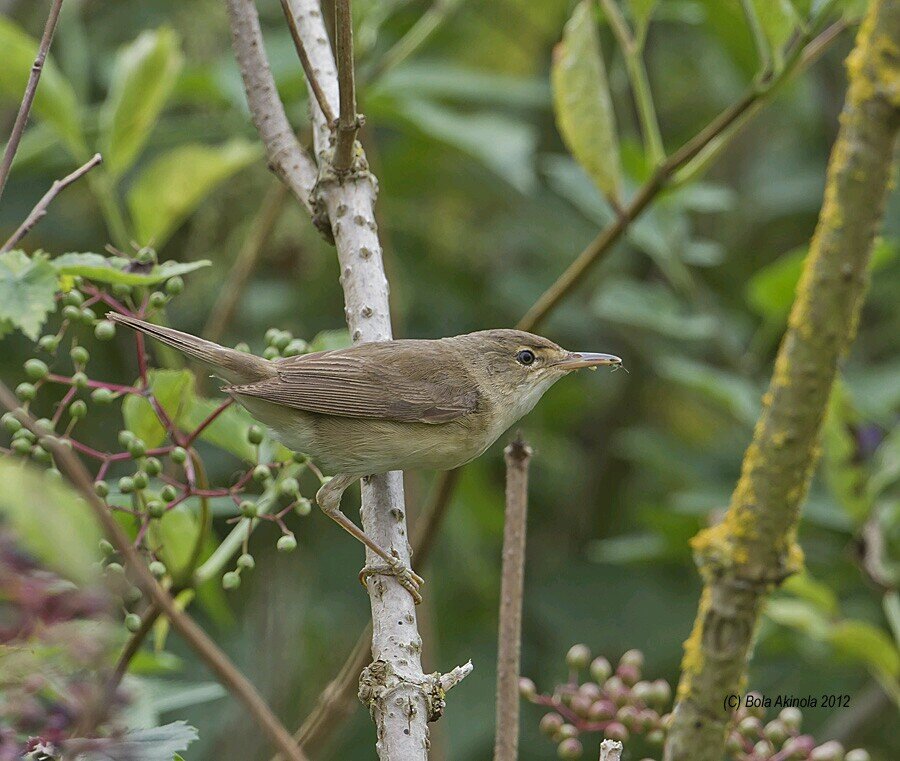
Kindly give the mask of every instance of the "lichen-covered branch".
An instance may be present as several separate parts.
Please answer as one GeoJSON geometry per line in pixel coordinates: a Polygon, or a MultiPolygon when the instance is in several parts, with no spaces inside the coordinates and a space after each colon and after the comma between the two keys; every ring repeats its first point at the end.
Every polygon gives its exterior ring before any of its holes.
{"type": "Polygon", "coordinates": [[[870,6],[848,61],[849,86],[838,135],[829,163],[824,202],[785,335],[753,439],[745,455],[742,471],[724,522],[697,535],[693,545],[705,585],[693,631],[686,643],[678,699],[665,753],[666,761],[720,761],[730,714],[723,710],[723,696],[742,691],[757,624],[768,591],[800,566],[803,557],[795,538],[799,514],[817,458],[820,428],[838,364],[852,340],[865,291],[872,242],[881,221],[900,116],[900,0],[875,0],[870,6]]]}

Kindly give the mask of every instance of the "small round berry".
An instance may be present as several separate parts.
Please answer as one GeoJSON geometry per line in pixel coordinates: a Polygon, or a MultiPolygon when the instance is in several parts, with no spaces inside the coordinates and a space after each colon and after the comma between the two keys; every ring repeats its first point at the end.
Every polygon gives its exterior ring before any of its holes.
{"type": "Polygon", "coordinates": [[[159,459],[155,457],[147,457],[144,462],[143,467],[144,470],[149,476],[154,477],[159,475],[162,469],[162,465],[159,459]]]}
{"type": "Polygon", "coordinates": [[[280,351],[284,350],[289,344],[292,339],[291,333],[287,331],[280,331],[272,344],[280,351]]]}
{"type": "Polygon", "coordinates": [[[23,428],[22,423],[11,413],[7,411],[0,420],[2,420],[2,424],[6,431],[11,434],[15,433],[23,428]]]}
{"type": "Polygon", "coordinates": [[[273,345],[280,333],[279,329],[273,327],[266,330],[264,337],[267,345],[273,345]]]}
{"type": "Polygon", "coordinates": [[[581,644],[576,644],[571,647],[567,653],[566,658],[566,663],[570,669],[580,669],[587,668],[591,660],[591,654],[587,645],[581,644]]]}
{"type": "Polygon", "coordinates": [[[89,353],[85,347],[76,344],[70,351],[70,356],[72,360],[76,365],[82,366],[88,363],[90,357],[89,353]]]}
{"type": "Polygon", "coordinates": [[[128,447],[131,442],[136,438],[134,433],[129,430],[125,429],[118,432],[118,441],[120,445],[124,447],[128,447]]]}
{"type": "Polygon", "coordinates": [[[159,291],[155,291],[150,295],[149,302],[150,307],[156,309],[160,308],[166,304],[169,299],[165,293],[159,291]]]}
{"type": "Polygon", "coordinates": [[[147,511],[151,518],[158,519],[162,518],[166,512],[166,506],[161,500],[151,500],[147,502],[147,511]]]}
{"type": "Polygon", "coordinates": [[[625,665],[625,664],[633,666],[638,669],[642,669],[644,664],[644,655],[640,650],[632,649],[625,652],[620,659],[620,665],[625,665]]]}
{"type": "Polygon", "coordinates": [[[94,491],[99,497],[104,498],[109,495],[109,486],[107,482],[103,480],[99,480],[94,483],[94,491]]]}
{"type": "Polygon", "coordinates": [[[31,442],[23,437],[15,439],[11,443],[11,448],[13,452],[22,456],[27,456],[31,454],[33,446],[31,442]]]}
{"type": "Polygon", "coordinates": [[[145,246],[138,251],[135,257],[138,263],[145,265],[154,265],[157,261],[157,255],[155,250],[145,246]]]}
{"type": "Polygon", "coordinates": [[[32,380],[39,380],[45,377],[49,374],[49,368],[45,362],[35,358],[30,358],[24,364],[24,369],[27,376],[32,380]]]}
{"type": "Polygon", "coordinates": [[[539,727],[541,732],[550,737],[554,736],[560,729],[564,723],[563,717],[556,713],[547,713],[540,719],[539,727]]]}
{"type": "Polygon", "coordinates": [[[148,569],[155,578],[159,579],[165,576],[167,569],[164,563],[158,560],[149,562],[148,569]]]}
{"type": "Polygon", "coordinates": [[[623,742],[623,743],[627,741],[629,737],[629,731],[622,723],[614,721],[608,724],[604,732],[604,736],[608,739],[623,742]]]}
{"type": "Polygon", "coordinates": [[[179,276],[174,276],[166,281],[165,285],[165,289],[167,293],[173,296],[181,294],[184,289],[184,280],[179,276]]]}
{"type": "Polygon", "coordinates": [[[537,689],[535,683],[530,679],[524,677],[520,677],[518,683],[519,695],[526,700],[531,700],[537,695],[537,689]]]}
{"type": "Polygon", "coordinates": [[[24,382],[18,385],[15,390],[15,393],[18,398],[23,401],[28,401],[33,400],[36,394],[36,389],[34,385],[30,383],[24,382]]]}
{"type": "Polygon", "coordinates": [[[632,686],[640,679],[640,670],[634,665],[627,663],[620,663],[616,671],[617,674],[627,686],[632,686]]]}
{"type": "Polygon", "coordinates": [[[759,718],[755,716],[747,716],[739,722],[737,729],[740,734],[749,739],[757,737],[762,732],[762,724],[759,718]]]}
{"type": "Polygon", "coordinates": [[[81,310],[77,307],[73,305],[65,305],[62,311],[63,318],[70,321],[77,322],[80,318],[81,314],[81,310]]]}
{"type": "Polygon", "coordinates": [[[616,714],[616,707],[614,703],[607,699],[599,699],[592,704],[587,717],[592,721],[606,721],[613,718],[616,714]]]}
{"type": "Polygon", "coordinates": [[[580,759],[583,755],[583,747],[580,741],[576,738],[566,738],[557,746],[557,754],[560,759],[580,759]]]}
{"type": "Polygon", "coordinates": [[[245,500],[240,503],[239,508],[243,517],[248,518],[256,518],[258,515],[258,504],[250,500],[245,500]]]}
{"type": "Polygon", "coordinates": [[[175,447],[170,453],[170,459],[177,464],[182,464],[186,461],[187,457],[187,453],[185,449],[181,447],[175,447]]]}
{"type": "Polygon", "coordinates": [[[557,732],[555,737],[559,740],[572,737],[577,737],[578,733],[578,729],[573,725],[569,723],[564,723],[557,732]]]}
{"type": "Polygon", "coordinates": [[[292,459],[295,463],[300,464],[304,464],[308,462],[309,458],[305,453],[293,451],[292,454],[292,459]]]}
{"type": "Polygon", "coordinates": [[[95,403],[102,404],[106,404],[112,401],[115,396],[114,392],[107,388],[100,387],[95,389],[91,392],[91,398],[95,403]]]}
{"type": "Polygon", "coordinates": [[[235,350],[242,353],[250,353],[250,349],[249,345],[245,342],[240,342],[234,346],[235,350]]]}
{"type": "Polygon", "coordinates": [[[37,441],[37,437],[29,429],[22,427],[13,434],[13,439],[16,440],[24,439],[31,444],[35,443],[37,441]]]}
{"type": "Polygon", "coordinates": [[[134,491],[135,485],[133,478],[127,476],[123,476],[118,481],[118,487],[120,492],[124,494],[130,493],[134,491]]]}
{"type": "Polygon", "coordinates": [[[263,433],[260,427],[255,425],[251,425],[248,430],[247,435],[247,439],[251,444],[256,445],[260,444],[263,439],[263,433]]]}
{"type": "Polygon", "coordinates": [[[61,300],[64,305],[70,305],[80,307],[84,300],[83,295],[77,290],[73,289],[64,293],[61,300]]]}
{"type": "Polygon", "coordinates": [[[647,733],[646,738],[648,743],[655,746],[662,746],[664,743],[666,735],[662,729],[655,729],[647,733]]]}
{"type": "Polygon", "coordinates": [[[809,761],[844,761],[845,752],[843,746],[838,741],[829,741],[813,749],[810,754],[809,761]]]}
{"type": "Polygon", "coordinates": [[[311,503],[309,499],[301,496],[296,502],[294,506],[295,513],[301,517],[309,515],[311,511],[311,503]]]}
{"type": "Polygon", "coordinates": [[[237,589],[240,585],[240,575],[235,571],[229,571],[224,574],[222,578],[222,585],[225,590],[230,590],[237,589]]]}
{"type": "Polygon", "coordinates": [[[38,342],[38,347],[42,350],[51,353],[55,352],[59,344],[59,339],[56,335],[48,334],[41,337],[38,342]]]}
{"type": "Polygon", "coordinates": [[[297,542],[293,534],[287,534],[280,537],[276,544],[277,551],[290,552],[296,549],[297,545],[297,542]]]}
{"type": "Polygon", "coordinates": [[[167,503],[171,502],[175,499],[177,495],[177,491],[175,487],[171,485],[167,484],[161,489],[160,495],[162,500],[167,503]]]}
{"type": "Polygon", "coordinates": [[[139,491],[147,488],[149,481],[147,476],[144,472],[139,470],[134,473],[133,477],[133,483],[135,490],[139,491]]]}
{"type": "Polygon", "coordinates": [[[39,432],[48,433],[52,432],[54,429],[54,423],[49,419],[45,418],[41,418],[35,421],[35,428],[37,428],[39,432]]]}
{"type": "Polygon", "coordinates": [[[802,721],[802,712],[797,707],[785,707],[779,714],[778,718],[788,729],[794,732],[799,731],[802,721]]]}
{"type": "Polygon", "coordinates": [[[293,339],[286,345],[282,351],[282,355],[286,357],[304,354],[308,349],[308,344],[303,339],[293,339]]]}
{"type": "Polygon", "coordinates": [[[252,555],[248,553],[244,553],[239,556],[237,560],[237,564],[238,568],[245,569],[249,570],[255,568],[255,561],[252,555]]]}
{"type": "Polygon", "coordinates": [[[299,493],[299,485],[298,480],[292,477],[284,478],[279,485],[279,492],[282,496],[292,498],[296,497],[299,493]]]}
{"type": "Polygon", "coordinates": [[[120,576],[124,575],[124,568],[120,563],[116,562],[110,562],[105,566],[105,570],[111,574],[114,575],[120,576]]]}
{"type": "Polygon", "coordinates": [[[599,656],[594,658],[590,665],[590,673],[595,682],[602,683],[606,681],[610,676],[612,672],[611,664],[609,662],[604,656],[599,656]]]}
{"type": "Polygon", "coordinates": [[[87,413],[87,404],[82,400],[74,400],[69,407],[69,413],[72,418],[76,419],[83,418],[87,413]]]}
{"type": "Polygon", "coordinates": [[[142,599],[142,591],[136,586],[131,585],[122,596],[127,605],[133,605],[142,599]]]}
{"type": "Polygon", "coordinates": [[[115,335],[116,330],[114,323],[108,320],[102,320],[95,325],[94,334],[98,340],[105,341],[111,340],[115,335]]]}
{"type": "Polygon", "coordinates": [[[261,483],[271,479],[271,471],[266,465],[259,465],[254,468],[252,476],[256,482],[261,483]]]}
{"type": "Polygon", "coordinates": [[[141,626],[141,617],[134,613],[130,613],[125,616],[125,625],[128,630],[133,633],[138,631],[141,626]]]}
{"type": "Polygon", "coordinates": [[[268,360],[273,360],[279,358],[280,354],[277,348],[273,346],[267,346],[263,353],[263,357],[268,360]]]}
{"type": "Polygon", "coordinates": [[[127,445],[129,453],[135,459],[145,456],[146,452],[146,446],[142,439],[135,437],[127,445]]]}
{"type": "Polygon", "coordinates": [[[789,728],[781,721],[776,719],[766,724],[763,730],[765,738],[771,742],[776,747],[781,746],[785,741],[789,735],[789,728]]]}
{"type": "Polygon", "coordinates": [[[78,319],[82,322],[86,324],[93,324],[96,319],[96,315],[94,311],[90,308],[84,307],[79,311],[79,315],[78,319]]]}
{"type": "Polygon", "coordinates": [[[117,299],[122,300],[131,295],[132,290],[132,286],[124,283],[115,283],[112,287],[112,293],[117,299]]]}
{"type": "Polygon", "coordinates": [[[84,372],[80,371],[73,374],[72,378],[72,382],[75,387],[79,389],[85,389],[88,385],[88,377],[84,372]]]}
{"type": "Polygon", "coordinates": [[[853,749],[847,752],[843,761],[871,761],[871,756],[865,749],[857,748],[858,749],[853,749]]]}

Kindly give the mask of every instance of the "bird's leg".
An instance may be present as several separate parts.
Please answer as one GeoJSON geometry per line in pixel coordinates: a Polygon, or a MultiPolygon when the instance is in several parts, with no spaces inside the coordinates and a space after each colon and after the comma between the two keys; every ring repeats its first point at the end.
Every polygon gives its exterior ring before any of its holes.
{"type": "Polygon", "coordinates": [[[346,489],[360,478],[343,474],[338,474],[325,483],[316,493],[316,501],[324,513],[375,553],[387,563],[387,568],[365,567],[360,573],[360,580],[364,587],[368,577],[377,573],[385,573],[396,576],[403,587],[408,590],[417,604],[421,602],[422,598],[418,590],[425,581],[409,568],[403,565],[399,559],[386,551],[345,515],[340,508],[341,497],[346,489]]]}

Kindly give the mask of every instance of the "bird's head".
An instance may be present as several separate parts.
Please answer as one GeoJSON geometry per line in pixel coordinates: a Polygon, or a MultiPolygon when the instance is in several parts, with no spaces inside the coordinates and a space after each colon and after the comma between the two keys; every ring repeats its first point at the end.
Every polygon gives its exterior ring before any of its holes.
{"type": "Polygon", "coordinates": [[[507,329],[494,329],[461,336],[471,366],[494,397],[494,401],[511,405],[510,414],[518,418],[530,411],[547,389],[563,376],[575,370],[605,365],[620,366],[623,360],[613,354],[568,351],[548,339],[523,331],[507,329]]]}

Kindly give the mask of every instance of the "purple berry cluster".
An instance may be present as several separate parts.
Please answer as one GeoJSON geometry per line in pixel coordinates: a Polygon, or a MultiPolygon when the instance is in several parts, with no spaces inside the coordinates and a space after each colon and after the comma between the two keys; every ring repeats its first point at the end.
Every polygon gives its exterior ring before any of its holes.
{"type": "MultiPolygon", "coordinates": [[[[672,688],[665,679],[643,680],[644,655],[640,650],[629,650],[622,655],[614,671],[609,660],[602,656],[593,658],[587,645],[575,644],[565,656],[570,678],[548,694],[539,693],[532,679],[520,678],[520,693],[523,699],[550,710],[540,719],[540,729],[557,747],[557,755],[563,759],[579,759],[585,755],[583,735],[599,734],[597,745],[602,738],[626,743],[639,736],[645,745],[662,750],[671,721],[672,688]]],[[[728,733],[726,748],[730,761],[870,761],[869,753],[862,749],[845,750],[840,743],[832,740],[818,745],[812,736],[800,733],[802,714],[798,708],[784,708],[775,719],[765,722],[765,708],[743,705],[735,711],[728,733]]]]}

